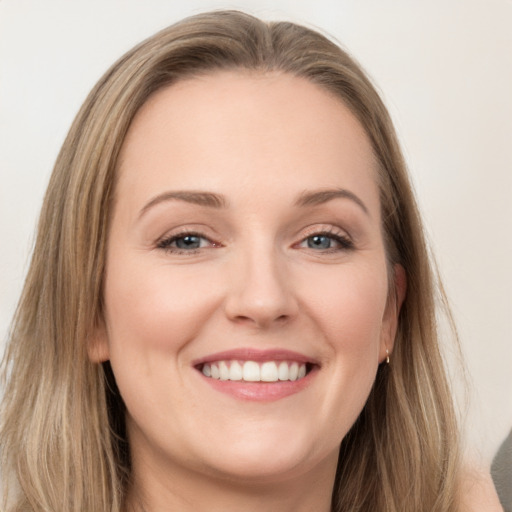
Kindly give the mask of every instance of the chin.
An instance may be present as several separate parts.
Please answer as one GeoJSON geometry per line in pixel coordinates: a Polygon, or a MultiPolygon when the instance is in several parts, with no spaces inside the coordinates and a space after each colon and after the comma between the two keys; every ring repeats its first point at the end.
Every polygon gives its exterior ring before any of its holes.
{"type": "Polygon", "coordinates": [[[225,436],[230,439],[229,445],[221,448],[211,448],[203,454],[206,464],[212,471],[230,480],[257,483],[275,483],[298,477],[324,462],[336,465],[339,449],[339,443],[331,447],[323,446],[316,446],[312,445],[313,435],[305,436],[290,435],[294,429],[289,429],[280,435],[256,435],[252,432],[238,436],[225,436]]]}
{"type": "Polygon", "coordinates": [[[211,473],[214,473],[227,480],[248,484],[273,484],[296,478],[302,474],[306,473],[319,463],[302,459],[301,457],[288,454],[283,455],[277,454],[263,454],[250,454],[248,457],[242,456],[235,457],[228,460],[224,459],[220,464],[218,460],[216,465],[211,467],[211,473]]]}

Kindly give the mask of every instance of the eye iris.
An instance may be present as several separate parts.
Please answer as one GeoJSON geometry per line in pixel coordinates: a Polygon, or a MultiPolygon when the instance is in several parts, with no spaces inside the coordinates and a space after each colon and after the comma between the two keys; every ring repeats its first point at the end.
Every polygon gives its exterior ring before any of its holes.
{"type": "Polygon", "coordinates": [[[180,238],[176,239],[175,243],[177,248],[182,249],[195,249],[200,247],[201,240],[199,236],[191,235],[187,235],[180,238]]]}
{"type": "Polygon", "coordinates": [[[318,249],[329,249],[331,246],[331,241],[330,237],[323,235],[315,235],[308,238],[308,246],[309,248],[318,249]]]}

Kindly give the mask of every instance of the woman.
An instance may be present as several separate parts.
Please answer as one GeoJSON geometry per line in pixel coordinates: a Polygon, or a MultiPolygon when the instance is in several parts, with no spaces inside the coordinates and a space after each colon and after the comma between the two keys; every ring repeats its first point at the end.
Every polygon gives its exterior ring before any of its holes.
{"type": "Polygon", "coordinates": [[[239,12],[219,12],[195,16],[155,35],[124,56],[97,84],[77,116],[58,158],[43,207],[34,254],[4,362],[8,378],[3,405],[1,439],[6,510],[96,511],[187,510],[443,511],[464,510],[457,428],[436,334],[434,284],[417,209],[391,122],[382,102],[363,72],[345,52],[316,32],[288,23],[265,23],[239,12]]]}

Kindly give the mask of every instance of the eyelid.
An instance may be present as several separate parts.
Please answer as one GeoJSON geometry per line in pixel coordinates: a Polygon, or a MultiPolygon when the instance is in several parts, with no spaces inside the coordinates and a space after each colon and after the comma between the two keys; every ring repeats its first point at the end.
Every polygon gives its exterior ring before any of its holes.
{"type": "Polygon", "coordinates": [[[221,247],[222,244],[215,241],[210,237],[198,230],[187,228],[183,228],[165,235],[156,241],[155,248],[177,254],[193,254],[204,249],[221,247]],[[197,237],[208,241],[209,246],[189,249],[183,249],[176,247],[172,247],[171,244],[177,240],[187,237],[188,236],[197,237]]]}
{"type": "MultiPolygon", "coordinates": [[[[223,247],[222,243],[216,241],[213,237],[205,234],[203,230],[190,227],[182,227],[168,233],[159,238],[155,243],[155,248],[177,254],[185,254],[189,255],[207,249],[223,247]],[[177,247],[172,247],[171,243],[188,236],[197,237],[207,241],[208,245],[188,249],[184,249],[177,247]]],[[[340,227],[329,224],[316,224],[305,228],[297,236],[298,241],[293,244],[295,248],[299,247],[309,238],[315,236],[324,236],[332,238],[339,246],[322,250],[316,251],[325,253],[354,249],[354,241],[348,232],[340,227]]]]}
{"type": "Polygon", "coordinates": [[[349,240],[352,240],[352,237],[347,230],[341,228],[337,226],[330,224],[317,224],[306,227],[299,235],[302,240],[315,235],[321,234],[331,236],[337,236],[342,237],[349,240]]]}
{"type": "Polygon", "coordinates": [[[348,232],[345,230],[333,225],[320,224],[320,225],[309,226],[301,233],[299,242],[296,243],[295,246],[299,245],[300,246],[309,238],[316,236],[326,236],[335,240],[341,247],[326,249],[322,251],[314,251],[325,253],[343,251],[354,249],[355,247],[354,241],[348,232]]]}

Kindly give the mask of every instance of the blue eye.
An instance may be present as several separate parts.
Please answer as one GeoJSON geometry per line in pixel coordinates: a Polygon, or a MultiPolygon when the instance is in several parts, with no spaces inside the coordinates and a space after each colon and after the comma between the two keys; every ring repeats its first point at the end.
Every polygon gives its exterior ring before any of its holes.
{"type": "Polygon", "coordinates": [[[344,236],[331,233],[317,233],[306,238],[301,242],[300,246],[317,251],[339,251],[352,249],[354,246],[351,240],[344,236]]]}
{"type": "Polygon", "coordinates": [[[328,249],[332,248],[333,240],[331,237],[324,235],[314,235],[306,239],[308,248],[317,249],[328,249]]]}
{"type": "Polygon", "coordinates": [[[180,253],[191,252],[202,248],[216,245],[205,237],[194,233],[184,233],[180,234],[174,235],[160,241],[157,246],[159,249],[163,249],[172,252],[180,253]]]}
{"type": "Polygon", "coordinates": [[[175,238],[173,242],[178,249],[196,249],[201,247],[201,242],[202,238],[198,236],[194,235],[188,235],[184,236],[175,238]]]}

